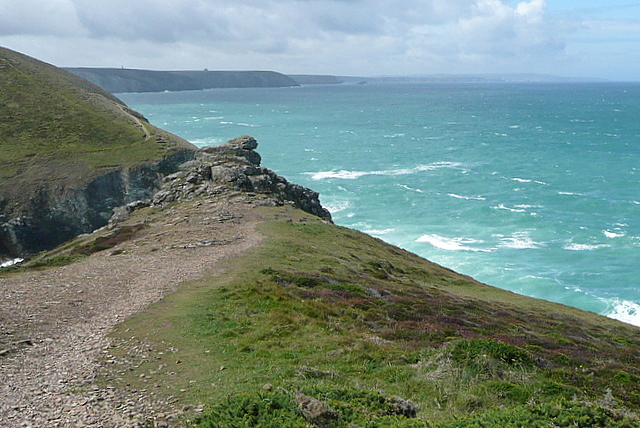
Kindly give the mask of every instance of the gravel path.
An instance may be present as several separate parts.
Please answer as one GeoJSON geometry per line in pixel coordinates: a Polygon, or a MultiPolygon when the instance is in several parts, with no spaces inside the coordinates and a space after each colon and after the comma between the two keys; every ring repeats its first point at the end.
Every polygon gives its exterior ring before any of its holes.
{"type": "Polygon", "coordinates": [[[68,266],[0,276],[0,352],[6,351],[0,357],[0,427],[122,427],[139,426],[145,421],[154,421],[155,426],[169,426],[182,410],[172,408],[170,403],[155,402],[143,391],[123,391],[111,386],[94,384],[98,369],[97,355],[109,348],[109,341],[106,335],[113,326],[174,290],[182,283],[215,273],[221,269],[221,261],[256,245],[261,239],[254,226],[261,220],[246,201],[234,203],[209,200],[186,204],[159,213],[150,225],[132,239],[114,248],[100,252],[68,266]]]}

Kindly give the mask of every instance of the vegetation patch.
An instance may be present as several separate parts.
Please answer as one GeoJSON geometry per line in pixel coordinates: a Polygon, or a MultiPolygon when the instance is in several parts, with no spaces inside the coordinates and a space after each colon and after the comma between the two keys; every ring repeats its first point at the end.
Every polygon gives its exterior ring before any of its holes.
{"type": "Polygon", "coordinates": [[[173,397],[184,405],[204,406],[205,412],[190,422],[196,426],[255,426],[308,427],[311,423],[296,401],[296,392],[320,401],[332,410],[326,416],[333,426],[407,427],[554,426],[639,426],[634,414],[640,407],[636,382],[640,373],[640,336],[637,329],[600,316],[491,288],[358,232],[324,223],[290,208],[265,208],[261,214],[268,219],[260,228],[265,237],[260,247],[228,263],[227,272],[186,286],[119,326],[113,334],[114,345],[104,357],[115,362],[106,373],[105,381],[135,388],[153,388],[155,393],[173,397]],[[410,413],[394,413],[398,403],[412,403],[410,413]],[[572,339],[558,342],[553,332],[572,339]],[[628,338],[626,345],[620,345],[620,337],[628,338]]]}
{"type": "Polygon", "coordinates": [[[127,241],[131,239],[141,230],[145,227],[142,223],[137,225],[119,227],[105,236],[98,236],[94,239],[83,245],[73,248],[71,252],[71,257],[74,255],[89,255],[101,251],[112,248],[119,244],[127,241]]]}

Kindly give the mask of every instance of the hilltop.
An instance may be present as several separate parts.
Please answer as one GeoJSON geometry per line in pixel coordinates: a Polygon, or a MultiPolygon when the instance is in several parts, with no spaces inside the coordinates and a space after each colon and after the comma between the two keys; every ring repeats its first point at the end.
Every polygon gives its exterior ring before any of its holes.
{"type": "Polygon", "coordinates": [[[120,100],[105,90],[70,73],[16,52],[0,48],[0,183],[0,260],[29,254],[51,248],[81,233],[87,233],[107,223],[114,207],[150,196],[153,190],[157,190],[162,173],[173,172],[176,165],[192,158],[195,147],[186,141],[153,126],[140,114],[130,109],[120,100]]]}

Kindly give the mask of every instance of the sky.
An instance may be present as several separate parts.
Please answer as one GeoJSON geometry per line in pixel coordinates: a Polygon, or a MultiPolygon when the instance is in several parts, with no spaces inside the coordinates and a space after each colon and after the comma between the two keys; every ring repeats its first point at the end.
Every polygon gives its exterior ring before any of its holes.
{"type": "Polygon", "coordinates": [[[640,0],[61,0],[0,0],[0,45],[61,67],[118,67],[159,70],[272,70],[290,74],[324,74],[357,76],[514,73],[540,73],[571,77],[588,77],[640,82],[640,0]]]}

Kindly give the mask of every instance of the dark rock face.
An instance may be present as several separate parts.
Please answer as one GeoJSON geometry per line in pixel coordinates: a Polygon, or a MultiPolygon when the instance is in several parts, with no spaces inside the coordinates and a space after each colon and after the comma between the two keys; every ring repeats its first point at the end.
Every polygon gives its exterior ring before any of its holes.
{"type": "Polygon", "coordinates": [[[331,216],[328,210],[321,206],[318,193],[312,190],[289,182],[269,169],[260,166],[261,156],[253,150],[257,147],[257,141],[251,136],[242,136],[219,146],[207,147],[196,152],[194,160],[180,166],[180,171],[165,178],[165,186],[153,197],[153,205],[162,206],[175,201],[190,200],[200,196],[220,194],[231,189],[251,194],[256,193],[266,196],[261,202],[273,205],[291,204],[307,212],[330,221],[331,216]]]}
{"type": "Polygon", "coordinates": [[[50,249],[80,234],[90,232],[107,224],[113,213],[113,208],[141,199],[149,199],[161,188],[163,175],[168,171],[176,171],[178,165],[193,158],[194,152],[190,150],[183,150],[161,161],[124,170],[117,170],[98,177],[82,188],[69,188],[52,186],[41,188],[31,200],[20,216],[8,219],[0,217],[0,260],[20,257],[50,249]]]}

